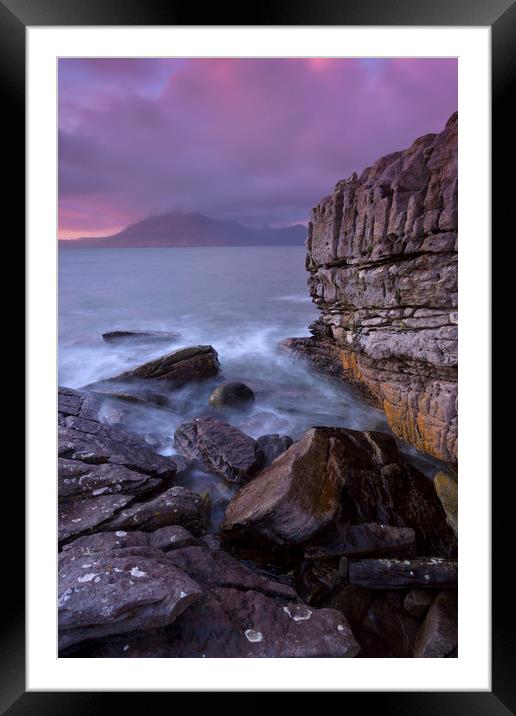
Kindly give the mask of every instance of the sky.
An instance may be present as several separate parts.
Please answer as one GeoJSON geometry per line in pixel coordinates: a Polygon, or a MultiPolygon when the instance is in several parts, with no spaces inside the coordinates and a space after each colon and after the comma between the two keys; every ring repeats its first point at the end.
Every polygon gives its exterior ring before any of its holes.
{"type": "Polygon", "coordinates": [[[108,235],[147,216],[172,211],[199,212],[216,219],[235,220],[249,226],[278,226],[307,222],[311,207],[332,190],[337,181],[364,169],[382,155],[407,147],[420,135],[441,130],[451,113],[457,109],[457,61],[453,59],[158,59],[65,59],[59,59],[59,239],[108,235]]]}

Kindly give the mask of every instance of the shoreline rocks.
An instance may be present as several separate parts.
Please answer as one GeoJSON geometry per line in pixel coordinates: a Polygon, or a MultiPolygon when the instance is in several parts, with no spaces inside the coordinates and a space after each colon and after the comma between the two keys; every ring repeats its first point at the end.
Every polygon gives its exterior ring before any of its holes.
{"type": "Polygon", "coordinates": [[[140,342],[153,341],[163,341],[168,342],[176,340],[181,336],[178,332],[155,331],[121,330],[114,330],[102,334],[103,341],[110,343],[140,342]]]}
{"type": "Polygon", "coordinates": [[[167,381],[176,384],[182,384],[192,380],[197,380],[217,375],[220,369],[217,352],[210,346],[194,346],[180,349],[131,369],[111,378],[110,381],[127,381],[139,379],[167,381]]]}
{"type": "Polygon", "coordinates": [[[210,396],[208,401],[210,406],[218,408],[243,408],[253,404],[255,400],[255,396],[253,392],[248,386],[243,383],[237,382],[226,382],[216,387],[210,396]]]}
{"type": "Polygon", "coordinates": [[[230,424],[211,417],[200,417],[180,424],[174,434],[174,448],[184,457],[193,460],[198,460],[206,471],[214,473],[223,477],[230,482],[245,482],[254,476],[264,464],[265,458],[256,441],[230,424]]]}

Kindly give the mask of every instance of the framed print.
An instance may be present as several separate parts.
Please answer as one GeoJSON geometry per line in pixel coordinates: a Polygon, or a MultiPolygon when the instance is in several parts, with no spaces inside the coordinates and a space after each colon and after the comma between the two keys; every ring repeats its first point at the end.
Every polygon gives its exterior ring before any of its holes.
{"type": "MultiPolygon", "coordinates": [[[[502,0],[487,7],[373,2],[335,9],[329,3],[262,6],[237,22],[221,7],[192,25],[189,10],[165,3],[56,3],[4,0],[0,5],[9,136],[26,146],[26,175],[19,157],[12,164],[12,203],[26,219],[27,332],[26,611],[20,598],[6,622],[1,675],[4,712],[100,710],[112,692],[347,691],[346,697],[375,699],[392,712],[507,714],[514,705],[505,598],[511,598],[500,548],[506,541],[504,484],[491,483],[491,212],[498,222],[510,204],[507,184],[491,183],[491,134],[495,170],[508,137],[508,114],[502,109],[514,66],[511,38],[515,5],[502,0]]],[[[24,556],[9,552],[6,573],[22,585],[24,556]]]]}

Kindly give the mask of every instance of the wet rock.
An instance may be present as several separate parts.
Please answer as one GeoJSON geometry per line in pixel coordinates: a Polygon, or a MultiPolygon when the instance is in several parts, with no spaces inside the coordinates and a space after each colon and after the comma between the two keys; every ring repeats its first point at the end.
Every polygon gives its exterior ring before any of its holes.
{"type": "Polygon", "coordinates": [[[340,511],[340,496],[342,488],[342,476],[335,453],[340,450],[339,444],[326,429],[315,428],[308,431],[299,442],[295,443],[257,477],[237,493],[227,506],[224,523],[221,528],[224,539],[231,540],[272,543],[279,546],[290,546],[308,541],[314,534],[337,518],[340,511]]]}
{"type": "Polygon", "coordinates": [[[434,600],[434,594],[431,593],[422,589],[411,589],[407,594],[404,599],[403,605],[405,610],[406,611],[413,616],[418,618],[424,616],[430,606],[434,600]]]}
{"type": "Polygon", "coordinates": [[[174,433],[174,447],[179,454],[189,459],[199,460],[205,471],[220,475],[230,482],[237,482],[246,481],[255,475],[264,463],[264,457],[255,440],[231,425],[211,417],[202,417],[180,424],[174,433]]]}
{"type": "Polygon", "coordinates": [[[134,495],[146,493],[156,488],[163,481],[131,470],[121,465],[103,464],[98,465],[86,463],[78,460],[58,459],[58,497],[67,497],[75,495],[94,497],[104,494],[124,493],[128,492],[134,495]]]}
{"type": "Polygon", "coordinates": [[[128,547],[138,547],[149,546],[167,552],[173,549],[178,549],[195,544],[196,540],[188,530],[178,525],[170,525],[151,532],[117,530],[110,532],[101,532],[82,536],[63,546],[63,552],[71,550],[81,554],[93,554],[128,547]]]}
{"type": "Polygon", "coordinates": [[[222,528],[226,539],[257,539],[283,546],[307,542],[317,533],[338,519],[342,507],[342,520],[351,524],[374,522],[400,528],[414,529],[418,550],[424,554],[453,555],[456,548],[455,535],[446,522],[446,515],[430,481],[416,469],[400,461],[394,440],[387,434],[376,432],[363,432],[340,428],[317,427],[310,430],[232,499],[226,510],[226,518],[222,528]]]}
{"type": "Polygon", "coordinates": [[[176,472],[176,465],[173,459],[158,454],[151,449],[141,437],[115,427],[103,424],[100,420],[101,403],[97,396],[81,391],[59,388],[58,456],[63,459],[96,465],[107,463],[126,467],[130,470],[150,476],[164,479],[173,477],[176,472]]]}
{"type": "MultiPolygon", "coordinates": [[[[436,658],[448,656],[457,648],[458,629],[457,614],[457,592],[453,590],[448,590],[440,593],[428,611],[426,618],[418,632],[415,643],[413,656],[417,658],[436,658]]],[[[456,656],[456,652],[452,655],[456,656]]]]}
{"type": "Polygon", "coordinates": [[[87,557],[76,553],[71,549],[60,554],[58,612],[60,649],[88,639],[164,626],[169,624],[202,595],[202,589],[190,577],[173,565],[161,551],[147,547],[129,547],[87,557]]]}
{"type": "Polygon", "coordinates": [[[439,558],[422,558],[418,559],[375,559],[349,560],[348,576],[350,583],[372,589],[408,589],[416,587],[427,588],[453,588],[457,586],[458,573],[456,561],[439,558]]]}
{"type": "Polygon", "coordinates": [[[60,543],[76,535],[99,528],[121,509],[133,500],[131,495],[105,495],[89,498],[74,499],[60,502],[58,508],[58,537],[60,543]]]}
{"type": "Polygon", "coordinates": [[[388,596],[374,599],[368,609],[360,627],[356,632],[357,639],[360,645],[360,657],[365,658],[404,658],[411,657],[419,625],[417,620],[405,612],[401,606],[388,596]]]}
{"type": "Polygon", "coordinates": [[[341,575],[334,565],[324,561],[319,562],[305,561],[299,566],[296,582],[296,589],[303,600],[309,604],[318,606],[325,603],[325,599],[337,588],[343,585],[343,579],[341,575]]]}
{"type": "Polygon", "coordinates": [[[186,529],[180,525],[171,525],[157,529],[149,534],[149,545],[167,552],[173,549],[180,549],[195,544],[196,540],[194,536],[186,529]]]}
{"type": "Polygon", "coordinates": [[[289,448],[293,443],[292,438],[287,435],[272,434],[268,435],[262,435],[256,441],[259,447],[265,456],[265,466],[270,465],[275,459],[289,448]]]}
{"type": "Polygon", "coordinates": [[[217,375],[219,371],[218,353],[210,346],[193,346],[174,351],[157,359],[150,361],[135,368],[124,372],[111,379],[121,381],[139,379],[152,379],[168,381],[177,384],[183,384],[190,381],[217,375]]]}
{"type": "Polygon", "coordinates": [[[415,531],[411,528],[399,528],[377,523],[370,523],[351,525],[339,523],[322,536],[303,548],[305,559],[314,560],[325,559],[342,556],[364,557],[369,556],[380,556],[413,555],[415,546],[415,531]]]}
{"type": "Polygon", "coordinates": [[[186,528],[196,535],[201,534],[206,528],[210,511],[210,499],[181,486],[176,486],[170,488],[148,501],[135,503],[124,509],[107,522],[102,525],[102,529],[110,531],[136,529],[148,532],[172,525],[179,525],[186,528]]]}
{"type": "Polygon", "coordinates": [[[434,478],[434,487],[445,511],[448,523],[456,536],[458,533],[458,486],[457,481],[453,479],[450,475],[441,471],[436,474],[434,478]]]}
{"type": "Polygon", "coordinates": [[[226,382],[216,387],[209,397],[209,404],[214,407],[225,407],[238,408],[247,406],[254,403],[255,399],[253,391],[246,385],[240,382],[226,382]]]}
{"type": "Polygon", "coordinates": [[[367,589],[350,584],[336,588],[323,603],[323,606],[337,610],[345,616],[351,627],[354,633],[358,633],[359,628],[371,603],[371,592],[367,589]]]}
{"type": "Polygon", "coordinates": [[[169,342],[179,338],[180,334],[176,332],[154,331],[136,331],[119,330],[115,331],[110,331],[102,334],[103,341],[117,343],[134,342],[161,341],[169,342]]]}
{"type": "Polygon", "coordinates": [[[176,566],[189,574],[194,579],[208,588],[220,587],[259,591],[269,596],[287,599],[296,599],[297,595],[293,587],[259,573],[234,558],[222,550],[213,550],[206,546],[193,546],[174,551],[168,556],[176,566]]]}

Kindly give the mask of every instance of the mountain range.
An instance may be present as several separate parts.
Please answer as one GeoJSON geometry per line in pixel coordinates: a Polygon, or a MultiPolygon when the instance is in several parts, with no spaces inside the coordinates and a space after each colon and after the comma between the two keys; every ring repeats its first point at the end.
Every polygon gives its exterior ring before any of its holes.
{"type": "Polygon", "coordinates": [[[198,213],[189,213],[171,212],[165,214],[149,217],[128,226],[116,234],[103,237],[87,237],[59,241],[60,248],[92,247],[98,248],[158,247],[191,246],[273,246],[303,245],[308,230],[301,224],[280,228],[265,227],[261,228],[251,228],[234,221],[218,221],[198,213]]]}

